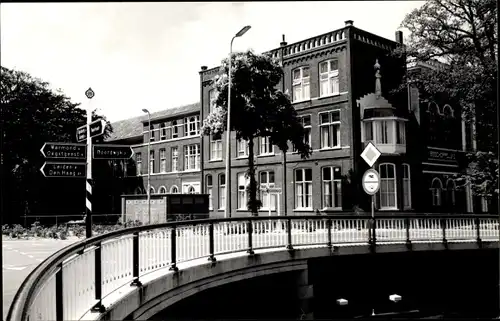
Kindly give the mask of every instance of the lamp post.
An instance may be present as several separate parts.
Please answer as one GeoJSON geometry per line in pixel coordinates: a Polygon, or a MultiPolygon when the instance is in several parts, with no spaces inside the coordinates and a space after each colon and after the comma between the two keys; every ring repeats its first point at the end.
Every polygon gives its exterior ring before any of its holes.
{"type": "Polygon", "coordinates": [[[147,178],[147,192],[148,212],[148,216],[149,224],[151,224],[151,212],[150,193],[150,189],[151,191],[150,184],[150,173],[151,175],[150,160],[151,140],[151,133],[152,135],[151,128],[151,117],[150,112],[146,109],[142,109],[143,112],[148,114],[148,133],[149,131],[148,140],[148,154],[147,161],[148,159],[147,171],[148,169],[147,178]]]}
{"type": "Polygon", "coordinates": [[[226,167],[225,171],[226,187],[226,195],[224,217],[229,217],[231,205],[231,181],[230,177],[231,157],[231,149],[230,147],[231,139],[230,135],[231,131],[230,127],[231,107],[231,78],[232,56],[232,48],[233,42],[236,37],[240,37],[244,35],[252,26],[244,26],[231,40],[230,47],[228,76],[229,80],[228,85],[228,101],[227,122],[226,145],[226,167]]]}

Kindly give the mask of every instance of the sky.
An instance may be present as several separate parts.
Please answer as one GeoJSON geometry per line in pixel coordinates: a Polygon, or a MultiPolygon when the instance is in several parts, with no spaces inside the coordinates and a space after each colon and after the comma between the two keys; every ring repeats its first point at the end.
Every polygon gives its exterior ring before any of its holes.
{"type": "Polygon", "coordinates": [[[1,35],[1,65],[8,68],[24,71],[51,84],[52,89],[59,89],[74,102],[81,103],[83,108],[92,108],[112,122],[141,115],[143,107],[153,112],[200,101],[200,66],[216,67],[224,57],[228,55],[231,37],[247,24],[252,27],[244,36],[236,39],[233,45],[233,52],[251,49],[259,53],[279,47],[283,33],[289,44],[344,27],[345,20],[354,20],[354,26],[392,40],[406,14],[422,5],[425,1],[372,1],[288,2],[194,2],[127,3],[123,2],[104,3],[2,3],[0,7],[1,35]],[[89,101],[83,93],[90,87],[95,91],[95,97],[89,101]]]}

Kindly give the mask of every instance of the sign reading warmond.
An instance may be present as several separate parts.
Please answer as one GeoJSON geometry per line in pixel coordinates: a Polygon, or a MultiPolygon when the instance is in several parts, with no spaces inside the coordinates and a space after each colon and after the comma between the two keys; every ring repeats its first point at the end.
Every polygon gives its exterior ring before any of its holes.
{"type": "Polygon", "coordinates": [[[40,150],[42,154],[45,158],[52,158],[75,159],[82,159],[82,160],[86,158],[86,145],[84,144],[65,143],[51,142],[46,142],[40,150]]]}

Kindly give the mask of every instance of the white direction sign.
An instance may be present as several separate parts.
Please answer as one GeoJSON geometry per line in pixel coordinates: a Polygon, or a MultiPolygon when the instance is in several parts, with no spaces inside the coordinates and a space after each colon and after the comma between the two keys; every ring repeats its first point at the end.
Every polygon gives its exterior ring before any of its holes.
{"type": "Polygon", "coordinates": [[[364,173],[364,174],[362,178],[362,185],[365,192],[369,195],[373,195],[377,193],[380,187],[380,178],[379,174],[376,170],[370,169],[364,173]]]}
{"type": "Polygon", "coordinates": [[[369,142],[361,154],[361,156],[369,166],[370,167],[372,167],[375,162],[377,161],[381,154],[381,152],[370,142],[369,142]]]}

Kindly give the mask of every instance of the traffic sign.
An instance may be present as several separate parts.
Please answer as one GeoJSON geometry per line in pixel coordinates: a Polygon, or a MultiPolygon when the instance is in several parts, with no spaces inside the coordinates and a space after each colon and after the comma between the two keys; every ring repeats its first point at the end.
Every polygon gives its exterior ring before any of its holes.
{"type": "Polygon", "coordinates": [[[132,157],[134,153],[132,148],[130,146],[116,145],[93,145],[93,159],[128,159],[132,157]]]}
{"type": "Polygon", "coordinates": [[[364,174],[362,178],[362,185],[365,192],[369,195],[373,195],[377,193],[380,187],[380,178],[379,174],[376,170],[370,169],[364,173],[364,174]]]}
{"type": "Polygon", "coordinates": [[[40,170],[45,177],[78,177],[82,178],[86,176],[86,163],[72,163],[50,162],[45,162],[40,170]]]}
{"type": "Polygon", "coordinates": [[[75,159],[80,159],[84,160],[86,157],[86,144],[68,143],[50,142],[46,142],[40,150],[42,154],[45,158],[52,158],[75,159]]]}
{"type": "Polygon", "coordinates": [[[276,194],[280,194],[282,193],[282,189],[279,187],[264,187],[260,189],[260,190],[267,193],[276,194]]]}
{"type": "Polygon", "coordinates": [[[88,99],[92,99],[93,98],[95,94],[93,90],[89,87],[90,88],[86,90],[85,94],[88,99]]]}
{"type": "MultiPolygon", "coordinates": [[[[106,123],[103,119],[98,119],[98,120],[91,122],[89,128],[90,126],[90,137],[93,137],[98,136],[104,134],[106,123]]],[[[87,125],[86,125],[79,127],[77,130],[77,141],[80,142],[86,140],[87,136],[87,125]]]]}
{"type": "Polygon", "coordinates": [[[369,142],[361,154],[361,156],[369,166],[370,167],[372,167],[379,157],[380,157],[381,153],[371,142],[369,142]]]}

